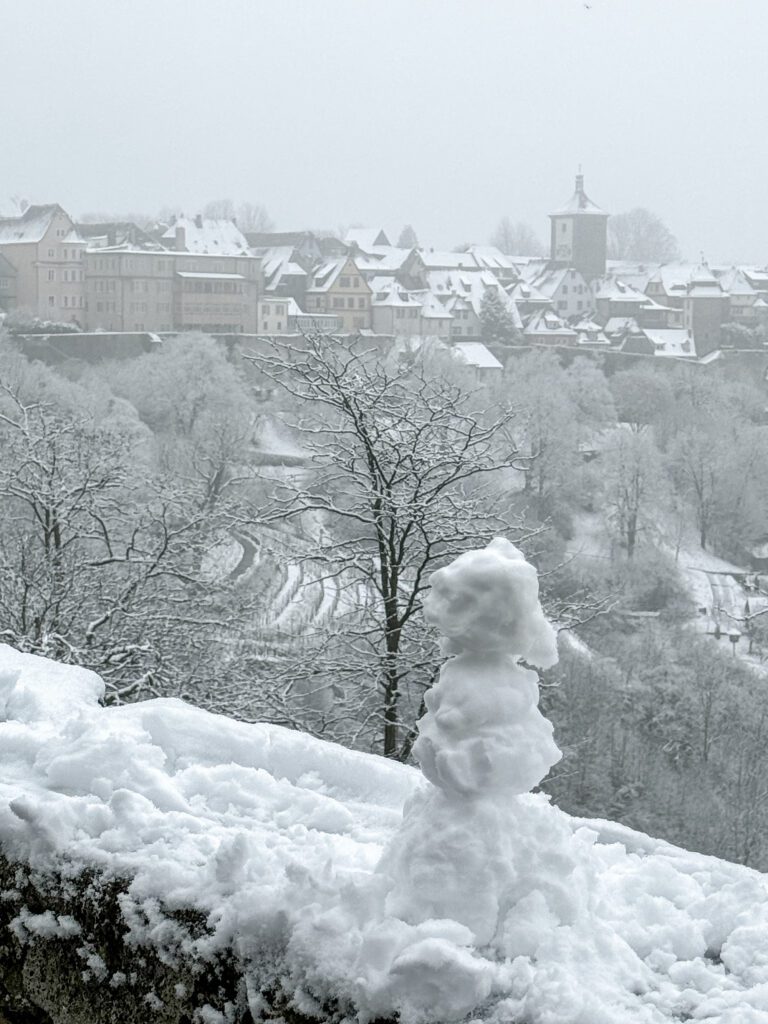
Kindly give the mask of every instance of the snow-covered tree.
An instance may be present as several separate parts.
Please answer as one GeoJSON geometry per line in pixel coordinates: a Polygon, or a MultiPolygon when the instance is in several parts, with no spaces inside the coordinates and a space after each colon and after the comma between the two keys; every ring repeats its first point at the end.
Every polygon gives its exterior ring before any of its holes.
{"type": "Polygon", "coordinates": [[[515,317],[505,301],[501,297],[497,288],[489,288],[485,291],[481,304],[480,315],[482,338],[484,343],[490,345],[509,345],[520,341],[520,334],[515,317]]]}
{"type": "Polygon", "coordinates": [[[311,335],[301,348],[276,342],[270,354],[254,358],[260,368],[296,400],[302,445],[312,453],[315,471],[302,485],[282,492],[266,514],[273,520],[312,516],[323,525],[315,560],[324,573],[338,577],[346,589],[352,608],[349,617],[335,619],[333,642],[298,669],[313,675],[319,687],[325,677],[335,688],[334,714],[341,715],[344,700],[359,720],[357,737],[379,735],[380,750],[388,757],[408,757],[424,691],[434,679],[434,653],[418,614],[430,571],[460,552],[506,528],[524,537],[521,523],[508,523],[500,473],[522,463],[505,430],[512,413],[486,414],[480,397],[445,379],[419,360],[406,367],[350,345],[346,340],[311,335]],[[368,678],[374,681],[375,690],[365,691],[368,678]]]}
{"type": "Polygon", "coordinates": [[[211,652],[230,626],[226,592],[206,582],[201,570],[204,555],[231,519],[226,509],[202,507],[196,490],[160,473],[148,463],[140,423],[131,428],[118,417],[101,416],[90,392],[5,351],[0,356],[0,636],[18,648],[95,669],[106,679],[109,700],[131,699],[142,693],[171,694],[193,686],[205,653],[211,652]]]}

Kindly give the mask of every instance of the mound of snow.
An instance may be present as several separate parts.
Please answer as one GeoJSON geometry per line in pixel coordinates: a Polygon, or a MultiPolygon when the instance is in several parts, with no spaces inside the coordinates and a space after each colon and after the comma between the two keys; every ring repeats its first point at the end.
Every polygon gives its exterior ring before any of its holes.
{"type": "MultiPolygon", "coordinates": [[[[398,1014],[404,1023],[462,1020],[540,1024],[655,1024],[690,1019],[711,1024],[768,1022],[768,884],[758,872],[679,849],[612,823],[570,819],[541,795],[523,792],[558,758],[550,728],[536,709],[536,676],[517,662],[545,664],[553,655],[552,638],[539,610],[535,576],[512,546],[500,542],[438,574],[427,612],[446,634],[452,654],[431,697],[417,745],[425,773],[276,727],[234,722],[169,699],[113,708],[100,707],[101,683],[92,673],[56,665],[0,645],[0,852],[42,870],[74,872],[85,866],[130,880],[129,898],[144,911],[130,919],[134,938],[163,946],[169,934],[156,908],[195,907],[207,913],[210,932],[194,952],[207,956],[232,947],[252,972],[254,992],[264,980],[265,949],[278,959],[276,969],[297,1010],[310,1015],[330,1003],[363,1021],[398,1014]]],[[[16,926],[42,933],[77,932],[77,921],[29,914],[16,926]]]]}

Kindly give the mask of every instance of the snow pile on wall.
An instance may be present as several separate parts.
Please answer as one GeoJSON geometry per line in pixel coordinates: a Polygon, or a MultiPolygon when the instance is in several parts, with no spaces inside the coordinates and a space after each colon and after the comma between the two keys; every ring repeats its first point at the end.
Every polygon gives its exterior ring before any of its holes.
{"type": "MultiPolygon", "coordinates": [[[[260,1019],[260,991],[279,982],[297,1012],[324,1018],[332,1007],[365,1020],[399,1016],[404,1023],[461,1020],[549,1024],[657,1024],[691,1018],[710,1024],[768,1022],[768,888],[765,877],[746,868],[686,852],[611,823],[573,820],[528,790],[559,759],[550,727],[537,710],[536,675],[517,662],[544,666],[555,658],[554,638],[539,609],[535,572],[507,542],[497,542],[437,573],[426,612],[446,636],[447,661],[430,699],[416,748],[424,773],[278,728],[233,722],[170,699],[116,708],[101,708],[98,677],[0,647],[0,854],[43,871],[76,872],[86,868],[132,880],[121,905],[129,940],[169,947],[179,941],[161,910],[194,907],[207,914],[208,932],[182,953],[205,957],[232,949],[242,964],[252,1016],[260,1019]]],[[[13,924],[16,934],[62,935],[62,922],[22,910],[13,924]]],[[[65,932],[79,942],[75,912],[65,932]]]]}

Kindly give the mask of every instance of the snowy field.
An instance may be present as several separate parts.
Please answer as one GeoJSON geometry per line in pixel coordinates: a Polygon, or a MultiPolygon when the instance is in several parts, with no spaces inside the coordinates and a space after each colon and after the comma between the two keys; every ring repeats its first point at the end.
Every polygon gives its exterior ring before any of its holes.
{"type": "MultiPolygon", "coordinates": [[[[553,661],[554,635],[539,611],[534,571],[508,546],[436,579],[427,612],[446,637],[447,662],[431,695],[416,750],[425,773],[276,727],[238,723],[167,698],[107,709],[97,703],[104,687],[95,675],[0,647],[0,852],[37,870],[74,874],[85,868],[132,881],[121,905],[133,941],[154,943],[168,954],[212,958],[221,950],[234,949],[242,964],[253,1018],[260,1019],[260,991],[279,983],[300,1013],[322,1017],[334,1006],[342,1017],[367,1021],[399,1015],[403,1022],[487,1021],[496,1024],[649,1024],[687,1020],[718,1024],[768,1023],[768,879],[750,869],[682,850],[613,823],[571,819],[538,794],[526,793],[559,757],[548,722],[538,713],[535,675],[508,658],[512,649],[535,665],[553,661]],[[199,940],[181,939],[162,911],[189,907],[206,913],[209,933],[199,940]],[[489,598],[471,623],[457,608],[477,608],[474,572],[497,572],[489,598]],[[492,610],[511,605],[518,631],[492,610]]],[[[66,936],[77,942],[78,920],[20,911],[12,925],[17,935],[66,936]]]]}

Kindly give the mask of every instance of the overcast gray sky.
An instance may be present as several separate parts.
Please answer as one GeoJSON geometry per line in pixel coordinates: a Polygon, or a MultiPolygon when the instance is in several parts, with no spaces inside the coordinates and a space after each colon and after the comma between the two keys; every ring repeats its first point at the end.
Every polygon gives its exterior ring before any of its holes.
{"type": "Polygon", "coordinates": [[[405,222],[413,223],[422,243],[448,247],[467,241],[485,242],[502,215],[528,221],[543,239],[548,235],[547,213],[569,198],[577,165],[582,163],[590,197],[610,213],[644,205],[663,217],[691,259],[702,249],[711,260],[768,262],[765,222],[768,4],[763,0],[585,0],[504,0],[2,0],[3,137],[0,143],[0,207],[13,195],[63,205],[69,212],[147,210],[178,203],[190,215],[212,197],[263,202],[281,230],[359,224],[383,226],[396,235],[405,222]]]}

